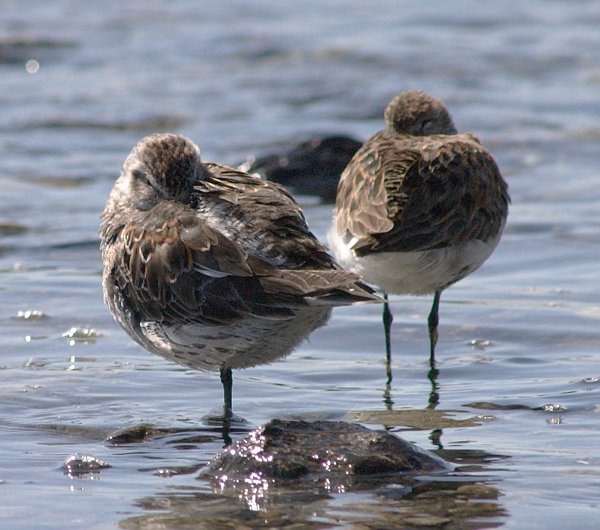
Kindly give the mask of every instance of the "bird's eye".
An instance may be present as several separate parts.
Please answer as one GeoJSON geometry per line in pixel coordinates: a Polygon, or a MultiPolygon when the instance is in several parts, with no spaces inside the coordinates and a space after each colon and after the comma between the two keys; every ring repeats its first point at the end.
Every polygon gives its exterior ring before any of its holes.
{"type": "Polygon", "coordinates": [[[133,179],[141,182],[146,183],[148,182],[145,172],[142,169],[136,168],[132,170],[131,171],[131,175],[133,179]]]}
{"type": "Polygon", "coordinates": [[[430,119],[425,119],[427,120],[423,120],[421,124],[421,131],[422,133],[426,133],[431,129],[434,122],[434,120],[430,119]]]}

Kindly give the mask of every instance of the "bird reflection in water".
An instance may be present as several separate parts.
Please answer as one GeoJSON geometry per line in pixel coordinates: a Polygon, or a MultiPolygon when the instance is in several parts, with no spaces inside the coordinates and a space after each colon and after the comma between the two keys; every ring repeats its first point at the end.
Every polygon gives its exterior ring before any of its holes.
{"type": "Polygon", "coordinates": [[[221,420],[232,421],[232,370],[272,361],[286,355],[312,331],[326,322],[334,305],[382,301],[356,274],[342,270],[310,231],[300,208],[292,196],[279,185],[222,165],[202,162],[198,146],[187,138],[172,134],[157,134],[142,139],[128,155],[102,212],[100,230],[103,261],[103,290],[105,300],[116,320],[134,340],[149,351],[189,368],[220,371],[224,392],[224,411],[221,420]]]}

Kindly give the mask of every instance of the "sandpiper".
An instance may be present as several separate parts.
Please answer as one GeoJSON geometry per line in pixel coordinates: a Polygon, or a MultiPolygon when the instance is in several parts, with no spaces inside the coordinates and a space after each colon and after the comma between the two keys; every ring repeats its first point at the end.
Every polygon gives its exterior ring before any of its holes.
{"type": "Polygon", "coordinates": [[[190,140],[176,134],[157,134],[142,139],[129,154],[107,200],[101,219],[100,234],[104,268],[103,277],[104,299],[117,321],[134,340],[148,350],[190,368],[220,370],[224,391],[224,420],[232,419],[231,391],[232,370],[270,361],[288,353],[313,329],[326,321],[333,305],[382,301],[356,274],[342,270],[310,231],[299,206],[283,187],[225,166],[201,161],[199,147],[190,140]]]}
{"type": "Polygon", "coordinates": [[[448,111],[440,101],[420,91],[407,91],[399,94],[389,103],[384,114],[387,128],[371,137],[356,153],[342,174],[338,186],[333,224],[328,236],[332,251],[342,266],[362,276],[365,281],[379,286],[384,291],[384,322],[388,363],[390,359],[390,329],[392,317],[387,301],[387,293],[420,295],[434,294],[433,303],[429,316],[430,356],[432,366],[438,334],[438,307],[442,291],[480,267],[491,254],[499,242],[508,214],[509,197],[506,184],[493,157],[473,134],[457,132],[448,111]]]}

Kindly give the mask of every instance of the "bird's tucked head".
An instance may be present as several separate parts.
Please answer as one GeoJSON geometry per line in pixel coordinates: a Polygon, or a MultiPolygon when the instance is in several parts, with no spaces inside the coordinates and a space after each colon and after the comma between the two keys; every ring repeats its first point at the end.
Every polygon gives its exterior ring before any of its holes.
{"type": "Polygon", "coordinates": [[[189,195],[194,185],[202,176],[204,168],[201,162],[199,148],[194,142],[182,136],[173,134],[155,134],[144,138],[133,148],[124,163],[121,174],[120,181],[121,190],[128,194],[139,209],[146,209],[151,207],[159,200],[185,200],[189,195]]]}
{"type": "Polygon", "coordinates": [[[395,96],[385,109],[384,118],[389,129],[399,134],[418,136],[425,136],[435,134],[457,134],[450,115],[444,106],[442,102],[420,91],[405,91],[395,96]]]}

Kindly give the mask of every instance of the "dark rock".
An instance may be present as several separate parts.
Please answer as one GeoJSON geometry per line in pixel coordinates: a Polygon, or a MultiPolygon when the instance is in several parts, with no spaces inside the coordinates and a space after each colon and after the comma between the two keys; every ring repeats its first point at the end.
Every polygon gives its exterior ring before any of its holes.
{"type": "Polygon", "coordinates": [[[361,477],[368,475],[397,474],[412,475],[425,472],[435,472],[449,470],[449,465],[436,456],[426,452],[388,432],[371,430],[358,424],[328,421],[295,421],[271,420],[267,425],[256,430],[215,457],[204,473],[216,479],[222,486],[229,481],[233,484],[253,479],[280,481],[305,478],[310,480],[361,477]]]}
{"type": "Polygon", "coordinates": [[[140,443],[155,436],[159,433],[159,430],[152,425],[145,423],[140,424],[125,428],[115,432],[108,436],[105,441],[113,445],[122,445],[136,443],[140,443]]]}
{"type": "Polygon", "coordinates": [[[124,428],[114,432],[104,439],[106,443],[117,446],[142,443],[156,438],[160,436],[165,436],[169,438],[168,444],[176,445],[179,448],[193,448],[200,444],[213,441],[221,436],[214,436],[197,433],[188,429],[174,428],[160,428],[148,423],[143,423],[124,428]]]}
{"type": "Polygon", "coordinates": [[[355,139],[345,136],[326,136],[288,145],[287,150],[279,154],[273,154],[249,160],[242,166],[244,170],[250,173],[257,173],[267,179],[281,184],[289,188],[295,193],[317,195],[327,201],[335,201],[337,186],[340,175],[352,157],[362,144],[355,139]]]}
{"type": "Polygon", "coordinates": [[[103,461],[92,455],[73,454],[66,459],[62,467],[65,474],[71,477],[84,478],[92,478],[101,471],[112,467],[111,465],[103,461]]]}

